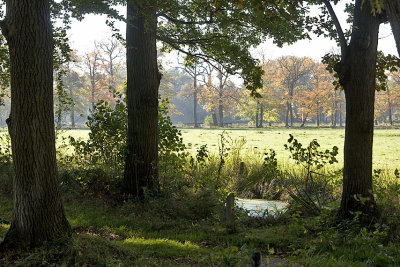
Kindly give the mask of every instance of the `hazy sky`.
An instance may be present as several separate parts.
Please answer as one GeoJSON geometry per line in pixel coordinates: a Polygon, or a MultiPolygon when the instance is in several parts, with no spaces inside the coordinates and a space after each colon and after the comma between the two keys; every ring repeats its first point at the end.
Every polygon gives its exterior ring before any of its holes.
{"type": "MultiPolygon", "coordinates": [[[[258,54],[262,50],[267,59],[275,58],[284,55],[307,56],[319,60],[325,54],[330,51],[338,49],[334,41],[324,38],[318,38],[316,37],[311,40],[307,40],[299,41],[292,45],[280,48],[272,44],[272,40],[268,40],[260,47],[255,50],[258,54]]],[[[74,21],[72,27],[69,33],[73,48],[77,50],[79,54],[92,50],[94,46],[93,44],[95,40],[99,41],[110,36],[111,32],[109,28],[105,24],[106,17],[97,15],[88,15],[82,22],[74,21]]],[[[379,49],[387,53],[397,55],[394,39],[389,24],[381,25],[380,34],[379,49]]],[[[341,12],[343,5],[335,7],[338,16],[341,21],[344,28],[346,27],[345,20],[345,14],[341,12]]],[[[119,22],[115,25],[121,30],[121,33],[124,37],[125,31],[124,23],[119,22]]],[[[120,8],[121,12],[125,12],[124,8],[120,8]]],[[[319,12],[315,7],[313,12],[319,12]]]]}

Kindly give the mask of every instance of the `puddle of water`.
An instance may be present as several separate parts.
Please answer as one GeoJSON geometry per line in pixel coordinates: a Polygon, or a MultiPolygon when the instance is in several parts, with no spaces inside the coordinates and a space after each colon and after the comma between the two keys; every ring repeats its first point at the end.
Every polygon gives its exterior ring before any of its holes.
{"type": "Polygon", "coordinates": [[[277,212],[284,211],[288,203],[276,201],[271,201],[259,199],[246,199],[236,198],[235,201],[235,205],[248,211],[249,216],[257,217],[261,217],[264,213],[268,212],[268,214],[275,215],[277,212]]]}

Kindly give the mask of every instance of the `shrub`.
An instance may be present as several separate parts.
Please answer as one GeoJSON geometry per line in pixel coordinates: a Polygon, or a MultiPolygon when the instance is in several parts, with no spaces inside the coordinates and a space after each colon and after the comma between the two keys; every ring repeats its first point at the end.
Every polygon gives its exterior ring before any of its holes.
{"type": "MultiPolygon", "coordinates": [[[[99,101],[93,108],[92,113],[88,118],[87,125],[90,131],[88,140],[76,139],[69,136],[69,141],[74,150],[73,156],[65,156],[65,160],[83,170],[80,176],[80,182],[87,187],[93,187],[96,182],[111,187],[110,183],[119,184],[122,179],[126,151],[127,129],[127,110],[126,101],[122,94],[114,90],[113,93],[116,100],[115,106],[104,100],[99,101]],[[87,172],[91,169],[96,169],[95,173],[102,175],[92,175],[94,172],[87,172]]],[[[168,100],[160,100],[158,123],[159,127],[159,145],[160,171],[167,173],[182,168],[185,160],[185,147],[182,140],[180,131],[173,125],[168,115],[168,100]]],[[[96,185],[96,190],[99,190],[98,185],[96,185]]]]}
{"type": "Polygon", "coordinates": [[[336,172],[331,173],[327,172],[322,173],[319,171],[324,168],[326,164],[332,164],[337,163],[336,157],[338,153],[338,149],[335,145],[331,150],[322,151],[319,144],[316,139],[312,140],[306,148],[296,139],[291,134],[287,144],[285,144],[285,149],[291,153],[290,157],[294,160],[296,164],[301,166],[304,170],[303,181],[299,186],[295,186],[294,190],[288,188],[289,194],[296,204],[302,209],[305,214],[317,215],[321,212],[321,208],[331,202],[334,188],[331,186],[333,185],[338,173],[336,172]]]}

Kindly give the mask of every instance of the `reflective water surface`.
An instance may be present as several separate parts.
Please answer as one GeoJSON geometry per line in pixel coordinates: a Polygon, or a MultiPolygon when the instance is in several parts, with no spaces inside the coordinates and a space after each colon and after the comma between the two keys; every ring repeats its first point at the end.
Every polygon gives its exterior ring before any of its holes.
{"type": "Polygon", "coordinates": [[[236,198],[235,201],[235,205],[241,208],[248,210],[250,216],[254,216],[256,217],[261,216],[264,214],[270,214],[274,215],[278,212],[283,211],[286,209],[287,203],[278,201],[272,201],[260,199],[246,199],[236,198]]]}

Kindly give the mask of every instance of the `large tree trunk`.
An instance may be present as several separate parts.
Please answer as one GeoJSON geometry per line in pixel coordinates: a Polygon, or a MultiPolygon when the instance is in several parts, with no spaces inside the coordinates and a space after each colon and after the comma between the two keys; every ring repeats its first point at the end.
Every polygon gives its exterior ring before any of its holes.
{"type": "Polygon", "coordinates": [[[340,80],[345,92],[346,102],[346,116],[344,158],[343,188],[341,204],[339,214],[343,218],[349,218],[353,216],[355,211],[361,211],[363,217],[368,218],[375,215],[376,207],[372,191],[372,153],[374,121],[374,106],[377,51],[379,24],[378,18],[372,15],[371,9],[369,1],[356,0],[354,14],[353,31],[351,37],[351,41],[341,62],[336,67],[340,80]]]}
{"type": "Polygon", "coordinates": [[[399,56],[400,56],[400,0],[385,0],[384,2],[385,10],[387,11],[387,15],[391,25],[392,30],[395,40],[399,56]]]}
{"type": "Polygon", "coordinates": [[[156,34],[157,21],[155,8],[151,6],[142,7],[148,2],[144,1],[139,1],[129,0],[127,4],[127,30],[126,34],[127,50],[127,91],[128,125],[127,153],[124,176],[124,186],[127,193],[133,196],[142,197],[146,189],[153,193],[158,190],[158,92],[161,76],[159,72],[157,63],[156,34]]]}
{"type": "Polygon", "coordinates": [[[8,0],[6,18],[2,26],[2,30],[7,39],[10,53],[11,73],[11,109],[10,118],[7,120],[12,143],[13,163],[15,172],[14,185],[14,205],[11,225],[0,247],[0,251],[5,249],[20,248],[24,249],[34,247],[69,234],[71,230],[68,222],[65,217],[59,189],[56,159],[53,102],[53,43],[49,1],[37,0],[8,0]]]}

